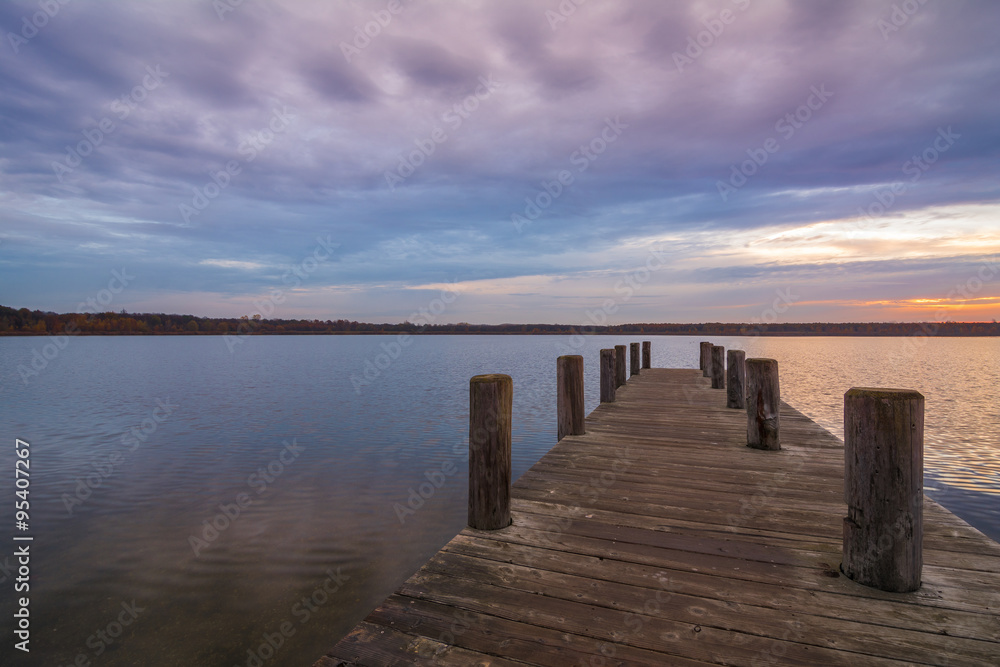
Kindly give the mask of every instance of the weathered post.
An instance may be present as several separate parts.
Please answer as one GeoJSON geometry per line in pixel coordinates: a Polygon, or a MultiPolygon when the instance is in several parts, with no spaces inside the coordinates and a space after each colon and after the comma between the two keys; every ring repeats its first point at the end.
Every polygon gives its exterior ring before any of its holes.
{"type": "Polygon", "coordinates": [[[642,369],[651,369],[651,341],[642,341],[642,369]]]}
{"type": "Polygon", "coordinates": [[[630,376],[634,376],[640,374],[640,343],[634,342],[629,345],[630,359],[630,376]]]}
{"type": "Polygon", "coordinates": [[[712,383],[712,388],[725,388],[725,350],[723,346],[719,346],[713,345],[711,349],[712,351],[711,377],[712,383]]]}
{"type": "Polygon", "coordinates": [[[607,402],[614,402],[616,390],[616,353],[614,349],[602,349],[600,352],[600,367],[601,371],[600,390],[600,399],[602,403],[607,402]]]}
{"type": "Polygon", "coordinates": [[[511,376],[499,374],[477,375],[470,379],[469,466],[469,495],[468,526],[480,530],[495,530],[504,528],[511,524],[510,501],[511,479],[511,422],[513,386],[511,376]]]}
{"type": "Polygon", "coordinates": [[[746,389],[745,352],[741,350],[728,350],[727,355],[727,408],[745,409],[746,389]]]}
{"type": "Polygon", "coordinates": [[[626,384],[626,374],[627,370],[626,353],[627,345],[615,345],[616,361],[616,388],[626,384]]]}
{"type": "Polygon", "coordinates": [[[564,355],[557,358],[557,427],[558,431],[557,440],[561,440],[566,435],[581,435],[585,434],[584,379],[584,361],[581,355],[564,355]]]}
{"type": "Polygon", "coordinates": [[[849,508],[843,524],[843,571],[851,579],[864,585],[891,592],[910,592],[920,588],[922,571],[923,447],[924,397],[916,391],[900,389],[853,388],[845,393],[844,416],[845,456],[845,501],[849,508]]]}
{"type": "Polygon", "coordinates": [[[700,368],[703,373],[703,377],[710,377],[711,359],[711,352],[712,342],[700,342],[700,368]]]}
{"type": "Polygon", "coordinates": [[[780,450],[779,431],[779,416],[780,400],[778,364],[775,359],[753,358],[745,360],[746,381],[747,446],[755,449],[772,450],[780,450]]]}

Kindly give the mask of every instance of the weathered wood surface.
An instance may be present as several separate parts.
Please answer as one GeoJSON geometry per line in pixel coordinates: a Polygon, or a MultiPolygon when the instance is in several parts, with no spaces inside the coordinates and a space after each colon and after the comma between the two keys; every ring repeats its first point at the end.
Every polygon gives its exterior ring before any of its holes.
{"type": "Polygon", "coordinates": [[[579,355],[564,355],[557,358],[557,441],[568,435],[583,435],[585,431],[584,362],[583,357],[579,355]]]}
{"type": "Polygon", "coordinates": [[[615,351],[616,366],[615,368],[616,388],[624,386],[627,380],[627,373],[628,369],[627,362],[627,345],[617,345],[614,347],[615,351]]]}
{"type": "Polygon", "coordinates": [[[745,351],[729,349],[727,353],[727,407],[737,409],[744,410],[746,397],[745,351]]]}
{"type": "Polygon", "coordinates": [[[608,349],[602,349],[600,352],[600,402],[613,402],[615,399],[617,384],[616,375],[616,351],[612,348],[608,349]]]}
{"type": "Polygon", "coordinates": [[[647,369],[651,368],[651,341],[642,341],[642,369],[647,369]]]}
{"type": "Polygon", "coordinates": [[[930,500],[925,498],[923,586],[914,593],[890,593],[863,586],[840,574],[844,483],[844,444],[788,405],[781,404],[782,450],[765,453],[746,448],[746,414],[727,408],[724,393],[712,390],[700,370],[650,369],[618,390],[616,402],[602,404],[587,418],[587,435],[566,437],[513,485],[513,525],[500,531],[463,530],[325,656],[316,666],[397,664],[484,665],[908,665],[913,664],[996,665],[1000,654],[1000,546],[930,500]]]}
{"type": "Polygon", "coordinates": [[[512,377],[501,374],[477,375],[470,380],[469,457],[469,479],[468,526],[483,530],[495,530],[509,526],[511,519],[511,472],[512,402],[513,390],[512,377]]]}
{"type": "Polygon", "coordinates": [[[843,570],[852,580],[887,591],[900,592],[914,591],[920,587],[922,566],[922,545],[924,397],[914,390],[865,388],[855,387],[845,393],[845,501],[848,507],[843,534],[844,553],[843,570]]]}
{"type": "Polygon", "coordinates": [[[710,377],[711,361],[711,353],[712,343],[710,342],[704,341],[699,344],[700,355],[699,358],[699,367],[702,371],[704,377],[710,377]]]}
{"type": "Polygon", "coordinates": [[[752,358],[745,361],[746,386],[747,446],[755,449],[768,450],[780,450],[780,393],[778,364],[776,360],[763,358],[752,358]]]}
{"type": "Polygon", "coordinates": [[[630,376],[634,376],[639,374],[641,369],[640,366],[640,343],[634,342],[629,344],[630,362],[630,376]]]}
{"type": "Polygon", "coordinates": [[[725,388],[725,348],[722,346],[717,346],[713,345],[711,349],[711,368],[710,375],[712,384],[712,388],[721,389],[725,388]]]}

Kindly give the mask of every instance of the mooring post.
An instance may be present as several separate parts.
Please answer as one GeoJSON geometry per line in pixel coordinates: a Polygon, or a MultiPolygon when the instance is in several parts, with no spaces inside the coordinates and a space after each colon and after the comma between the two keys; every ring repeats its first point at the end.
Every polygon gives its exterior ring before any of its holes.
{"type": "Polygon", "coordinates": [[[616,388],[626,384],[627,363],[626,356],[627,345],[615,345],[616,371],[616,388]]]}
{"type": "Polygon", "coordinates": [[[732,350],[727,351],[727,408],[745,409],[746,386],[745,355],[744,350],[732,350]]]}
{"type": "Polygon", "coordinates": [[[745,360],[746,382],[747,446],[752,448],[766,450],[780,450],[779,431],[779,418],[780,400],[778,364],[774,359],[753,358],[745,360]]]}
{"type": "Polygon", "coordinates": [[[712,388],[721,389],[725,388],[725,347],[713,345],[711,349],[712,354],[711,361],[711,372],[712,388]]]}
{"type": "Polygon", "coordinates": [[[475,375],[470,381],[469,444],[469,495],[468,524],[470,528],[481,530],[499,530],[511,524],[510,504],[511,484],[511,423],[513,387],[511,376],[499,374],[475,375]]]}
{"type": "Polygon", "coordinates": [[[602,403],[607,402],[614,402],[616,390],[616,353],[614,349],[602,349],[600,352],[600,400],[602,403]]]}
{"type": "Polygon", "coordinates": [[[640,343],[634,342],[629,344],[630,360],[630,376],[634,376],[640,374],[640,343]]]}
{"type": "Polygon", "coordinates": [[[920,588],[922,575],[923,453],[924,397],[916,391],[901,389],[853,388],[846,392],[844,402],[845,466],[845,500],[849,509],[843,525],[843,571],[850,579],[867,586],[890,592],[910,592],[920,588]]]}
{"type": "Polygon", "coordinates": [[[557,427],[558,431],[557,440],[561,440],[565,435],[585,435],[584,378],[584,361],[581,355],[564,355],[557,358],[557,427]]]}
{"type": "Polygon", "coordinates": [[[651,369],[651,341],[642,341],[642,369],[651,369]]]}
{"type": "Polygon", "coordinates": [[[700,368],[703,373],[703,377],[710,377],[711,359],[711,354],[712,342],[700,342],[700,368]]]}

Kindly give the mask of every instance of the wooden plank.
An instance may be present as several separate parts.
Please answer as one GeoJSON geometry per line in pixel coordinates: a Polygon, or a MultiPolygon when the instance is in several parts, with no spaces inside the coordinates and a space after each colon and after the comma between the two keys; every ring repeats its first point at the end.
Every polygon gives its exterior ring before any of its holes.
{"type": "Polygon", "coordinates": [[[934,631],[893,628],[887,632],[887,627],[828,615],[819,618],[810,606],[797,610],[777,610],[761,603],[740,589],[739,603],[733,600],[721,601],[676,591],[669,579],[663,579],[663,589],[657,588],[652,577],[639,585],[596,577],[547,572],[543,576],[538,570],[514,564],[500,564],[490,560],[447,552],[437,554],[421,571],[426,577],[435,574],[466,579],[473,583],[487,581],[493,586],[640,614],[723,630],[734,630],[782,641],[918,662],[942,648],[967,659],[965,664],[986,664],[995,654],[996,645],[978,639],[946,635],[944,640],[934,631]],[[806,630],[822,624],[828,631],[821,634],[806,630]]]}
{"type": "MultiPolygon", "coordinates": [[[[539,570],[578,575],[642,585],[658,577],[669,582],[670,591],[724,602],[737,601],[788,611],[807,609],[818,615],[870,623],[874,626],[886,625],[891,627],[902,622],[908,627],[926,632],[944,632],[952,636],[974,638],[988,635],[996,629],[996,619],[988,614],[946,609],[931,616],[918,605],[896,599],[871,599],[861,605],[852,597],[820,589],[809,590],[799,586],[791,587],[772,582],[738,579],[729,585],[720,586],[718,576],[713,574],[672,569],[661,563],[660,567],[538,548],[533,546],[500,542],[482,538],[455,538],[442,553],[456,553],[508,563],[524,562],[539,570]]],[[[833,576],[835,571],[825,570],[823,576],[833,576]]]]}
{"type": "Polygon", "coordinates": [[[465,667],[472,665],[503,667],[515,667],[526,663],[480,653],[452,646],[446,643],[423,636],[404,633],[385,625],[364,621],[356,626],[331,652],[315,663],[316,667],[343,667],[347,665],[435,665],[465,667]]]}
{"type": "Polygon", "coordinates": [[[839,552],[832,550],[822,560],[817,559],[797,568],[770,563],[734,558],[727,554],[698,554],[639,544],[630,544],[574,535],[571,526],[564,531],[561,524],[553,523],[550,530],[521,529],[515,521],[515,526],[491,537],[514,544],[541,547],[555,552],[584,555],[685,571],[710,573],[714,576],[772,583],[783,586],[792,586],[806,590],[825,590],[860,599],[900,600],[933,608],[949,608],[977,613],[987,613],[996,618],[996,611],[1000,606],[996,587],[962,589],[952,587],[944,597],[941,590],[928,586],[915,593],[901,596],[842,582],[839,575],[839,552]]]}
{"type": "Polygon", "coordinates": [[[511,488],[512,526],[492,532],[465,529],[326,655],[316,666],[394,664],[559,665],[563,664],[800,665],[997,664],[1000,647],[1000,546],[931,500],[924,498],[923,585],[913,593],[891,593],[859,585],[841,574],[844,453],[842,441],[783,402],[780,406],[781,451],[759,451],[746,448],[746,412],[727,408],[725,392],[712,391],[709,380],[693,369],[646,369],[617,389],[614,403],[603,403],[586,418],[586,435],[567,435],[511,488]]]}
{"type": "MultiPolygon", "coordinates": [[[[421,571],[400,587],[401,594],[530,622],[546,628],[590,636],[604,641],[660,652],[668,659],[676,656],[709,662],[725,660],[726,664],[751,665],[769,654],[781,655],[782,665],[814,665],[818,664],[849,665],[857,664],[857,653],[805,645],[797,642],[758,635],[740,628],[723,629],[708,623],[707,614],[687,621],[680,621],[637,610],[636,603],[656,611],[656,590],[649,590],[647,596],[621,601],[622,609],[614,609],[584,601],[574,601],[552,596],[507,589],[482,580],[459,578],[421,571]]],[[[871,665],[901,665],[914,663],[866,655],[871,665]]],[[[780,628],[790,634],[795,631],[795,620],[790,620],[780,628]]]]}
{"type": "MultiPolygon", "coordinates": [[[[601,664],[612,656],[616,664],[645,666],[656,663],[660,658],[659,654],[629,646],[615,646],[586,636],[551,630],[527,623],[513,621],[493,615],[483,614],[415,598],[393,595],[371,614],[370,618],[403,632],[428,634],[446,638],[457,646],[488,654],[502,653],[511,658],[530,661],[535,664],[558,666],[569,664],[601,664]]],[[[692,667],[699,667],[709,663],[678,659],[674,664],[692,667]]]]}

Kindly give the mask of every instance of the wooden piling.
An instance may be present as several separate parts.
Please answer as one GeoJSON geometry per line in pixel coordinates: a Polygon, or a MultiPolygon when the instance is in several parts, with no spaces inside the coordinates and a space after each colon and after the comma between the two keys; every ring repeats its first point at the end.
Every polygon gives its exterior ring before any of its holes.
{"type": "Polygon", "coordinates": [[[564,355],[557,358],[557,440],[561,440],[566,435],[585,435],[584,369],[584,361],[581,355],[564,355]]]}
{"type": "Polygon", "coordinates": [[[630,360],[630,376],[634,376],[640,374],[640,345],[637,341],[629,344],[630,360]]]}
{"type": "Polygon", "coordinates": [[[647,369],[651,368],[651,341],[642,341],[642,368],[647,369]]]}
{"type": "Polygon", "coordinates": [[[902,389],[852,388],[844,396],[845,467],[844,484],[848,514],[843,523],[843,571],[851,579],[864,585],[891,592],[910,592],[920,588],[922,572],[923,502],[923,447],[924,397],[916,391],[902,389]]]}
{"type": "MultiPolygon", "coordinates": [[[[924,556],[928,565],[919,593],[884,593],[858,584],[839,571],[842,547],[835,538],[843,529],[844,442],[791,406],[781,403],[784,452],[744,452],[746,414],[726,408],[718,393],[706,391],[705,377],[688,362],[685,369],[652,368],[617,397],[615,405],[601,405],[588,418],[586,435],[563,438],[512,486],[513,525],[497,534],[464,529],[419,568],[315,663],[315,667],[362,664],[522,665],[759,665],[997,665],[1000,576],[1000,545],[930,499],[924,497],[924,556]]],[[[414,510],[396,504],[400,522],[414,510]]]]}
{"type": "Polygon", "coordinates": [[[495,530],[507,527],[511,522],[510,502],[511,486],[511,422],[513,386],[511,376],[499,374],[475,375],[470,381],[469,449],[469,493],[468,524],[470,528],[481,530],[495,530]]]}
{"type": "Polygon", "coordinates": [[[700,342],[700,368],[703,373],[703,377],[710,377],[711,359],[711,352],[712,342],[700,342]]]}
{"type": "Polygon", "coordinates": [[[616,385],[616,353],[614,349],[602,349],[600,352],[600,399],[602,403],[615,401],[616,385]]]}
{"type": "Polygon", "coordinates": [[[746,391],[745,352],[741,350],[731,350],[727,351],[727,407],[737,409],[745,409],[746,391]]]}
{"type": "Polygon", "coordinates": [[[747,446],[755,449],[772,450],[780,450],[779,427],[779,415],[780,399],[778,365],[777,360],[761,358],[752,358],[745,361],[746,380],[747,446]]]}
{"type": "Polygon", "coordinates": [[[615,374],[616,380],[616,388],[625,384],[627,377],[626,345],[615,345],[615,354],[616,370],[615,374]]]}
{"type": "Polygon", "coordinates": [[[721,389],[725,388],[725,350],[723,346],[719,346],[713,345],[711,349],[712,353],[711,362],[711,372],[712,388],[721,389]]]}

